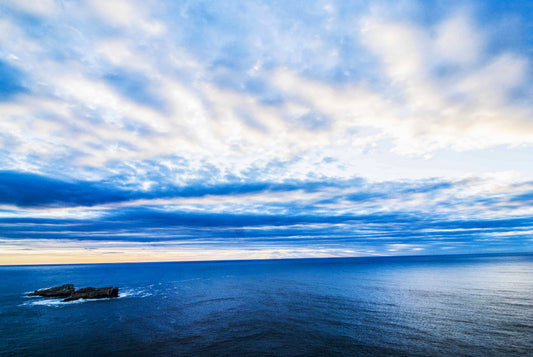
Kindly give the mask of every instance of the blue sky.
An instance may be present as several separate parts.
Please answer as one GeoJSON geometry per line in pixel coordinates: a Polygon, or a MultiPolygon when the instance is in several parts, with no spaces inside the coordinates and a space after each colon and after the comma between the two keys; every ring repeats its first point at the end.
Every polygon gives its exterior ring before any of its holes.
{"type": "Polygon", "coordinates": [[[37,2],[0,0],[0,264],[221,259],[516,252],[531,252],[533,247],[533,27],[533,6],[530,1],[211,1],[42,0],[37,2]]]}

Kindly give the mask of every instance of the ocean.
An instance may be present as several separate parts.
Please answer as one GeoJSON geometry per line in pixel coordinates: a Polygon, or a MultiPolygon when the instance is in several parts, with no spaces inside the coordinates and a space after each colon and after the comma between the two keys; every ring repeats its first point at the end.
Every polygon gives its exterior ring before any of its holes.
{"type": "Polygon", "coordinates": [[[533,356],[533,254],[520,255],[482,255],[309,259],[246,261],[147,263],[39,266],[0,266],[0,356],[336,356],[533,356]],[[26,295],[34,289],[71,283],[78,287],[119,286],[121,297],[113,299],[66,302],[26,295]]]}

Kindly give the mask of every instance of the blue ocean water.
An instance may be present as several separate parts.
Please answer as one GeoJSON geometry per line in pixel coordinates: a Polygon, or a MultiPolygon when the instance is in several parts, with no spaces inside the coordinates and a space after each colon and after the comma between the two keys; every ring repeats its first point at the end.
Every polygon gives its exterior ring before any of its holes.
{"type": "Polygon", "coordinates": [[[207,356],[318,356],[329,355],[362,356],[518,356],[533,355],[533,255],[470,255],[458,256],[317,259],[214,262],[114,264],[49,266],[0,266],[0,356],[142,356],[146,355],[207,356]],[[26,296],[30,290],[72,282],[76,287],[116,285],[120,287],[120,298],[62,303],[57,300],[26,296]]]}

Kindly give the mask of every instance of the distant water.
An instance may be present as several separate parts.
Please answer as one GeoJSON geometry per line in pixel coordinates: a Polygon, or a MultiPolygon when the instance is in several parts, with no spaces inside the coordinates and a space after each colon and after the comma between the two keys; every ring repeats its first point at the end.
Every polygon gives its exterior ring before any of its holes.
{"type": "Polygon", "coordinates": [[[284,260],[225,262],[115,264],[17,267],[0,267],[0,356],[141,356],[145,355],[210,356],[320,356],[325,355],[366,356],[533,356],[533,255],[487,256],[459,256],[284,260]],[[114,285],[120,287],[121,298],[116,299],[63,303],[48,299],[25,296],[30,290],[73,282],[77,287],[114,285]]]}

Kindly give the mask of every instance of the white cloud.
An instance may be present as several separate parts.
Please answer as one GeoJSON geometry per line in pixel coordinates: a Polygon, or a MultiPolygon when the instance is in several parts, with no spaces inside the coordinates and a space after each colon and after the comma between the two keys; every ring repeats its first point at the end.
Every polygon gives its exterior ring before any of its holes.
{"type": "Polygon", "coordinates": [[[39,16],[50,16],[57,13],[59,7],[55,0],[41,0],[37,1],[15,0],[0,0],[0,5],[2,5],[28,13],[39,16]]]}
{"type": "MultiPolygon", "coordinates": [[[[533,144],[533,124],[530,120],[533,108],[513,103],[511,91],[523,84],[527,74],[528,61],[524,58],[507,52],[491,58],[484,64],[455,72],[443,78],[435,74],[433,66],[443,60],[465,63],[472,63],[480,57],[483,46],[483,35],[463,16],[444,20],[438,31],[436,44],[430,33],[424,28],[411,24],[392,22],[373,17],[364,19],[361,23],[361,41],[377,58],[384,69],[389,91],[379,92],[363,84],[356,83],[339,87],[317,81],[312,81],[290,71],[278,71],[273,78],[273,83],[279,88],[295,103],[304,103],[334,119],[334,127],[345,133],[351,128],[370,127],[378,129],[381,134],[380,141],[389,138],[394,141],[394,151],[403,155],[429,155],[437,149],[449,148],[460,151],[487,148],[499,145],[533,144]],[[448,40],[454,42],[456,46],[446,53],[442,48],[448,40]]],[[[342,136],[335,136],[331,130],[332,138],[339,140],[342,136]]]]}
{"type": "MultiPolygon", "coordinates": [[[[30,94],[20,94],[0,105],[4,118],[0,123],[4,148],[12,153],[11,165],[27,166],[29,156],[36,155],[44,167],[47,160],[70,160],[69,164],[101,168],[115,161],[145,174],[151,170],[142,163],[170,161],[173,155],[185,158],[188,166],[170,165],[174,182],[182,183],[202,177],[217,180],[225,175],[244,176],[255,170],[264,180],[293,178],[370,176],[385,179],[410,176],[411,166],[426,164],[416,158],[429,158],[437,150],[467,151],[505,145],[533,145],[532,107],[512,101],[512,91],[527,85],[529,61],[522,56],[507,52],[490,56],[485,52],[487,37],[465,12],[459,12],[430,28],[407,22],[388,20],[375,11],[358,22],[357,42],[377,60],[370,64],[382,74],[381,83],[354,80],[341,85],[303,75],[313,68],[314,58],[293,59],[291,50],[329,53],[336,46],[319,35],[307,46],[310,33],[300,24],[287,32],[282,31],[283,22],[265,10],[265,24],[272,27],[271,40],[261,41],[252,36],[260,51],[278,57],[267,66],[257,60],[248,76],[266,83],[283,98],[276,104],[263,103],[254,93],[231,89],[215,80],[218,71],[173,42],[172,36],[161,36],[170,24],[154,17],[149,4],[121,1],[93,1],[86,3],[96,15],[119,30],[110,37],[80,25],[76,36],[83,39],[81,47],[62,60],[48,41],[37,41],[7,19],[0,19],[0,40],[12,64],[24,69],[33,86],[30,94]],[[105,80],[105,75],[118,69],[143,79],[146,91],[164,103],[159,107],[132,98],[105,80]],[[285,42],[288,32],[302,35],[305,43],[285,42]],[[324,118],[324,126],[305,125],[302,118],[324,118]],[[444,77],[437,72],[441,65],[459,65],[444,77]],[[207,167],[215,167],[219,175],[201,173],[207,167]],[[272,63],[287,63],[291,69],[272,67],[272,63]],[[416,159],[398,165],[402,156],[416,159]],[[150,37],[149,46],[141,39],[137,35],[150,37]],[[293,70],[300,64],[304,71],[293,70]]],[[[86,18],[85,7],[71,4],[64,24],[60,20],[55,31],[75,24],[73,19],[86,18]]],[[[334,68],[341,62],[328,60],[321,70],[334,68]]],[[[429,170],[420,169],[418,175],[431,175],[429,170]]]]}
{"type": "Polygon", "coordinates": [[[406,81],[417,80],[426,75],[425,71],[427,66],[426,59],[424,55],[424,49],[428,47],[428,39],[424,32],[412,25],[400,23],[390,23],[378,18],[369,17],[361,21],[360,38],[362,43],[374,53],[377,55],[384,65],[387,74],[393,82],[398,81],[402,84],[406,81]]]}
{"type": "Polygon", "coordinates": [[[133,45],[127,40],[118,36],[117,38],[110,38],[99,41],[96,46],[96,53],[102,57],[100,58],[107,60],[112,64],[121,68],[125,68],[132,69],[144,72],[152,70],[149,59],[140,52],[135,50],[133,45]]]}
{"type": "Polygon", "coordinates": [[[467,13],[462,12],[454,15],[446,19],[437,26],[435,42],[434,44],[437,56],[446,61],[452,64],[466,65],[476,63],[480,58],[485,46],[485,41],[484,34],[475,27],[467,13]]]}
{"type": "Polygon", "coordinates": [[[112,26],[118,26],[130,29],[131,30],[141,29],[147,34],[157,36],[164,34],[167,31],[165,25],[146,16],[149,12],[149,3],[126,1],[128,0],[115,0],[111,1],[105,0],[89,0],[88,3],[89,7],[94,10],[94,12],[112,26]]]}
{"type": "Polygon", "coordinates": [[[495,110],[505,106],[509,97],[509,92],[514,89],[520,87],[525,81],[528,76],[528,63],[526,59],[517,55],[506,53],[494,58],[484,66],[477,68],[458,79],[456,88],[457,92],[479,105],[488,107],[495,110]]]}

